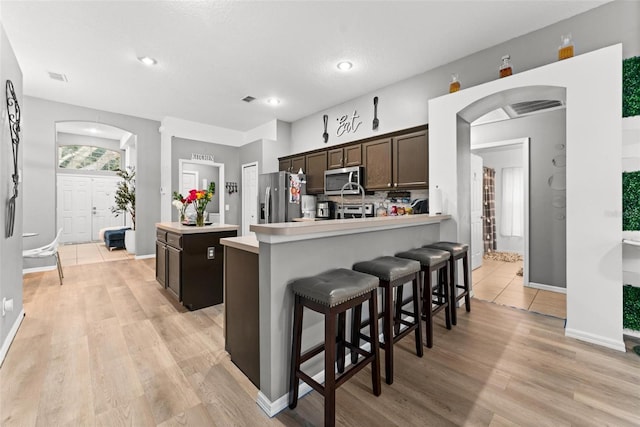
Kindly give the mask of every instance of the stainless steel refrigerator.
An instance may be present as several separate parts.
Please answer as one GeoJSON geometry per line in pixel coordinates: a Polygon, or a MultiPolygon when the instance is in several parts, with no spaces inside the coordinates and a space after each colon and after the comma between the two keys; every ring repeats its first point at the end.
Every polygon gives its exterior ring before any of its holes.
{"type": "Polygon", "coordinates": [[[259,177],[259,200],[258,208],[260,215],[259,223],[263,224],[268,223],[291,222],[294,218],[298,218],[302,217],[301,208],[301,196],[306,194],[306,187],[304,175],[293,174],[282,171],[268,174],[261,174],[259,177]]]}

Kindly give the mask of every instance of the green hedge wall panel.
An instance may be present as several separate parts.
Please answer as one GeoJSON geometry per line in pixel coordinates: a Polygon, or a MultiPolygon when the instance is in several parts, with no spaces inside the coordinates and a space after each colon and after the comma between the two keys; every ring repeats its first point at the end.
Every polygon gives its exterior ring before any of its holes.
{"type": "Polygon", "coordinates": [[[625,285],[623,288],[623,327],[631,330],[640,331],[640,288],[629,285],[625,285]]]}
{"type": "Polygon", "coordinates": [[[623,117],[628,117],[640,115],[640,56],[623,59],[623,103],[622,107],[623,113],[623,117]]]}
{"type": "Polygon", "coordinates": [[[634,172],[623,172],[623,230],[628,231],[633,231],[640,230],[640,171],[636,171],[634,172]]]}

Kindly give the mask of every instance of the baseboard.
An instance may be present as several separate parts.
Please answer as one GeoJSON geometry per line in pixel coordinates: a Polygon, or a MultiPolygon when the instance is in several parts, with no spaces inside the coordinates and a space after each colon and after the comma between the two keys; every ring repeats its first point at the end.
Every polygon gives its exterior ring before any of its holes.
{"type": "Polygon", "coordinates": [[[25,315],[24,309],[22,309],[19,314],[15,321],[6,338],[0,349],[0,367],[3,363],[12,342],[18,330],[25,315]]]}
{"type": "Polygon", "coordinates": [[[620,340],[615,340],[608,338],[573,329],[569,328],[565,328],[565,336],[573,338],[594,344],[613,349],[619,351],[625,352],[626,349],[622,335],[620,340]]]}
{"type": "MultiPolygon", "coordinates": [[[[258,405],[269,417],[273,417],[283,410],[289,407],[289,395],[288,393],[284,395],[272,402],[259,390],[256,402],[258,405]]],[[[301,381],[299,388],[299,399],[313,390],[311,386],[301,381]]],[[[324,370],[311,377],[317,382],[321,384],[324,383],[324,370]]],[[[348,366],[350,358],[345,361],[345,367],[348,366]]]]}
{"type": "Polygon", "coordinates": [[[150,254],[146,255],[136,255],[134,259],[138,260],[145,259],[155,258],[157,256],[154,254],[150,254]]]}
{"type": "Polygon", "coordinates": [[[559,287],[542,284],[537,283],[533,282],[529,282],[529,284],[523,286],[537,289],[554,292],[564,294],[568,293],[567,292],[566,288],[559,287]]]}
{"type": "Polygon", "coordinates": [[[623,335],[629,336],[631,337],[640,338],[640,331],[633,330],[631,329],[625,329],[627,328],[623,329],[623,335]]]}
{"type": "Polygon", "coordinates": [[[43,272],[55,270],[57,269],[57,265],[53,265],[51,266],[35,267],[31,268],[23,269],[23,275],[29,273],[43,272]]]}

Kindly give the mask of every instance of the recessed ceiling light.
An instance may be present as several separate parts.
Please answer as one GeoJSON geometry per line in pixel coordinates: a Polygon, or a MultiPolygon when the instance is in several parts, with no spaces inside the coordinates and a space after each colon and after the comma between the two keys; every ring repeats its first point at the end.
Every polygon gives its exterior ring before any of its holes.
{"type": "Polygon", "coordinates": [[[142,57],[139,57],[138,60],[142,62],[144,64],[148,66],[152,66],[157,64],[157,60],[153,58],[146,56],[142,57]]]}
{"type": "Polygon", "coordinates": [[[95,128],[91,127],[93,128],[89,128],[88,131],[92,134],[97,134],[99,131],[95,128]]]}
{"type": "Polygon", "coordinates": [[[347,61],[342,61],[337,64],[337,68],[342,71],[346,71],[350,70],[353,66],[353,65],[351,62],[347,61]]]}
{"type": "Polygon", "coordinates": [[[265,101],[270,105],[274,105],[273,106],[280,104],[280,100],[276,98],[269,98],[265,101]]]}

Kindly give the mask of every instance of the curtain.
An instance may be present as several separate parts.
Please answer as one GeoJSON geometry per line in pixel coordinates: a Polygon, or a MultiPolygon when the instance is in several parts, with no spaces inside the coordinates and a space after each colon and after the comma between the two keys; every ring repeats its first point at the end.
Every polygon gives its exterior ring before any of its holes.
{"type": "Polygon", "coordinates": [[[483,230],[484,252],[492,252],[497,250],[495,220],[495,170],[488,167],[483,167],[483,230]]]}
{"type": "Polygon", "coordinates": [[[502,190],[500,235],[512,237],[523,237],[524,195],[523,171],[521,167],[502,168],[502,190]]]}

